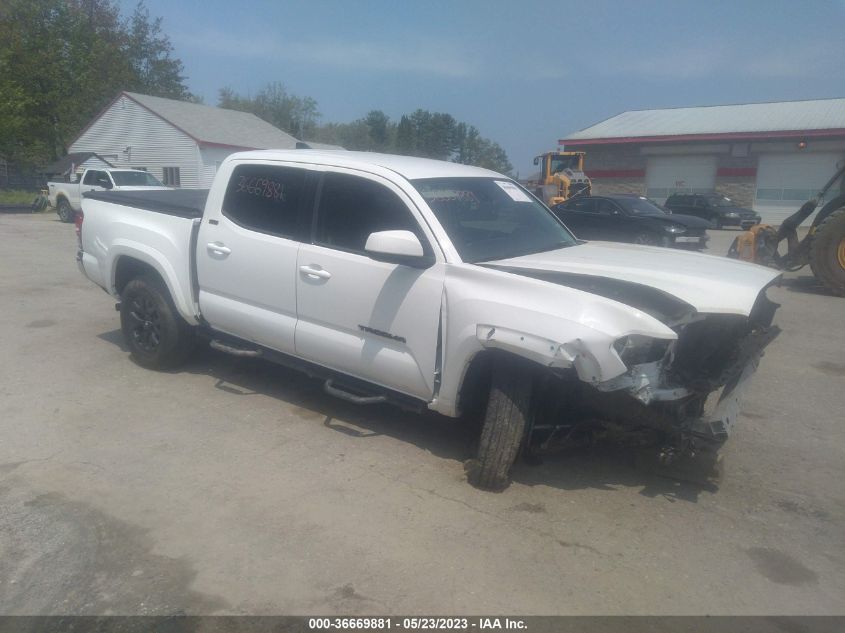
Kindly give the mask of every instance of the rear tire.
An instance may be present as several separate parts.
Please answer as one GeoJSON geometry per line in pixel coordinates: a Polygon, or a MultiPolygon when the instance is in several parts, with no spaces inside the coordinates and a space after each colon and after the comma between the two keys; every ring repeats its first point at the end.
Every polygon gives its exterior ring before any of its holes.
{"type": "Polygon", "coordinates": [[[512,358],[499,358],[493,362],[490,390],[484,422],[479,442],[477,458],[471,464],[468,475],[471,484],[482,489],[496,491],[504,490],[510,483],[509,472],[518,454],[526,434],[531,408],[534,380],[534,373],[526,361],[512,358]]]}
{"type": "Polygon", "coordinates": [[[165,285],[161,279],[151,274],[146,274],[135,278],[128,282],[121,294],[121,328],[132,358],[138,364],[143,367],[156,370],[173,368],[183,363],[192,352],[195,344],[195,331],[178,313],[165,285]]]}
{"type": "Polygon", "coordinates": [[[827,288],[837,295],[845,296],[845,207],[828,215],[817,227],[813,235],[810,245],[809,259],[812,271],[818,280],[827,288]]]}
{"type": "Polygon", "coordinates": [[[57,203],[57,214],[61,222],[66,223],[70,223],[74,221],[75,217],[75,213],[68,201],[64,198],[60,198],[57,203]]]}

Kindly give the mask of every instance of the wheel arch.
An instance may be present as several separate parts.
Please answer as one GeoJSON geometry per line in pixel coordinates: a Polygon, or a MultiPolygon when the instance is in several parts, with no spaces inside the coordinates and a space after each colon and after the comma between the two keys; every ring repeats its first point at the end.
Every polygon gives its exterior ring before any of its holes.
{"type": "Polygon", "coordinates": [[[558,372],[565,372],[571,374],[574,380],[578,378],[573,368],[561,369],[553,369],[525,355],[506,350],[494,348],[482,348],[467,360],[460,378],[457,397],[456,409],[459,414],[475,411],[486,402],[486,397],[489,390],[492,366],[494,362],[510,363],[524,371],[526,367],[539,377],[545,374],[552,375],[558,372]]]}
{"type": "Polygon", "coordinates": [[[139,275],[147,273],[155,276],[162,281],[179,313],[190,325],[198,325],[198,320],[193,308],[185,299],[186,294],[179,283],[174,272],[167,263],[162,261],[153,254],[142,250],[122,245],[112,249],[112,261],[110,269],[109,286],[110,292],[115,296],[119,297],[128,282],[139,275]]]}

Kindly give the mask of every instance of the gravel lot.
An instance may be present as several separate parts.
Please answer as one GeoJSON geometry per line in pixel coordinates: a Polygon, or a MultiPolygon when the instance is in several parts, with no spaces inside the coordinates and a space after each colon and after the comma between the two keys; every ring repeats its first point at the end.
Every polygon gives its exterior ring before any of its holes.
{"type": "MultiPolygon", "coordinates": [[[[807,272],[795,273],[769,295],[783,304],[776,318],[784,333],[772,344],[748,396],[740,426],[725,451],[725,474],[719,486],[669,478],[609,449],[550,457],[540,466],[518,465],[513,486],[500,495],[477,491],[465,483],[463,469],[470,437],[458,424],[433,415],[416,416],[387,407],[356,408],[323,395],[317,382],[260,361],[232,358],[206,349],[183,371],[156,374],[133,365],[122,343],[113,300],[77,273],[73,228],[45,215],[0,215],[0,358],[0,614],[169,614],[173,613],[342,614],[840,614],[845,612],[845,425],[842,418],[845,387],[845,301],[818,290],[807,272]]],[[[712,248],[724,254],[735,232],[713,232],[712,248]]]]}

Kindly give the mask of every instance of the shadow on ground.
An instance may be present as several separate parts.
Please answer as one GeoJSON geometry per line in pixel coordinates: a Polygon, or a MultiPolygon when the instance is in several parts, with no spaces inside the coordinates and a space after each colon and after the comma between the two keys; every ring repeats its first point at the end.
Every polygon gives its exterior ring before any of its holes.
{"type": "MultiPolygon", "coordinates": [[[[481,421],[449,418],[426,410],[420,413],[405,411],[391,405],[382,404],[361,406],[339,400],[324,393],[321,381],[285,367],[262,360],[236,358],[201,346],[186,366],[172,373],[186,372],[210,376],[217,380],[214,387],[234,397],[247,398],[259,394],[277,399],[297,408],[296,414],[306,419],[320,420],[325,427],[361,440],[382,435],[412,444],[441,458],[464,462],[474,455],[481,421]]],[[[658,464],[656,449],[638,449],[612,444],[599,444],[584,448],[575,448],[544,456],[539,460],[518,460],[511,475],[514,481],[529,486],[542,485],[567,490],[589,489],[608,490],[637,487],[644,496],[696,502],[701,492],[715,492],[718,488],[719,468],[706,461],[681,462],[670,467],[658,464]]],[[[120,329],[98,335],[100,339],[112,343],[128,354],[120,329]]]]}
{"type": "Polygon", "coordinates": [[[799,277],[794,277],[784,278],[781,283],[782,286],[791,292],[814,295],[835,297],[836,295],[824,286],[812,275],[803,275],[799,277]]]}

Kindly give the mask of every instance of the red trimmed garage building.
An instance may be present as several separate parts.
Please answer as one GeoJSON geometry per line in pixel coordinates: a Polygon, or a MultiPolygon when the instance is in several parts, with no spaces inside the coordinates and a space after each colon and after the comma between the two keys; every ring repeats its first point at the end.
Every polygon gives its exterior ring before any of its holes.
{"type": "MultiPolygon", "coordinates": [[[[565,150],[586,151],[585,170],[592,180],[594,194],[640,193],[662,203],[671,193],[717,192],[727,195],[739,205],[757,210],[765,222],[776,225],[822,188],[845,158],[845,102],[844,98],[822,100],[628,111],[570,135],[558,142],[565,150]]],[[[840,186],[827,197],[840,194],[840,186]]]]}

